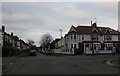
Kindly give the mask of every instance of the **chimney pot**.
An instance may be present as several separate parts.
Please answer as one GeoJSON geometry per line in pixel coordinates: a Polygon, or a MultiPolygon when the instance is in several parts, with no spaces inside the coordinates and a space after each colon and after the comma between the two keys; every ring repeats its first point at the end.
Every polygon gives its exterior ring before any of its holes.
{"type": "Polygon", "coordinates": [[[2,26],[2,32],[5,32],[5,26],[2,26]]]}

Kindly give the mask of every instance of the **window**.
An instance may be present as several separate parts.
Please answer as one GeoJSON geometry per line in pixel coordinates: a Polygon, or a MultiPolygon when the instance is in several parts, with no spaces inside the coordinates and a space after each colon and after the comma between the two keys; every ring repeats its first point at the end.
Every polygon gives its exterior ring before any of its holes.
{"type": "Polygon", "coordinates": [[[112,50],[113,44],[106,44],[106,50],[112,50]]]}
{"type": "Polygon", "coordinates": [[[73,39],[72,33],[71,35],[71,39],[73,39]]]}
{"type": "Polygon", "coordinates": [[[120,35],[118,35],[118,39],[120,42],[120,35]]]}
{"type": "Polygon", "coordinates": [[[98,35],[92,35],[91,38],[91,40],[98,40],[98,35]]]}
{"type": "Polygon", "coordinates": [[[89,47],[89,44],[84,45],[87,47],[89,47]]]}
{"type": "Polygon", "coordinates": [[[76,39],[76,34],[74,34],[74,39],[76,39]]]}
{"type": "Polygon", "coordinates": [[[71,48],[73,48],[73,44],[71,44],[71,48]]]}
{"type": "Polygon", "coordinates": [[[66,52],[69,52],[69,48],[68,51],[66,52]]]}
{"type": "Polygon", "coordinates": [[[104,38],[104,40],[112,40],[112,36],[110,35],[105,35],[104,38]]]}
{"type": "Polygon", "coordinates": [[[84,40],[84,35],[82,35],[82,40],[84,40]]]}
{"type": "Polygon", "coordinates": [[[76,44],[74,44],[74,49],[76,49],[76,44]]]}
{"type": "Polygon", "coordinates": [[[67,43],[66,46],[67,48],[67,43]]]}
{"type": "Polygon", "coordinates": [[[94,48],[97,49],[101,49],[101,45],[99,44],[94,44],[94,48]]]}
{"type": "Polygon", "coordinates": [[[67,39],[69,39],[69,36],[67,36],[67,39]]]}

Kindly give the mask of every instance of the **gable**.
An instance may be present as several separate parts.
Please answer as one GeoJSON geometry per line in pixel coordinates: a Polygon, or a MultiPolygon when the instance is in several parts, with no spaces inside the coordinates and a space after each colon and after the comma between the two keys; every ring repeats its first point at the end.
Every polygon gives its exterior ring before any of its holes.
{"type": "Polygon", "coordinates": [[[105,35],[106,34],[110,34],[111,33],[109,29],[106,29],[105,35]]]}
{"type": "Polygon", "coordinates": [[[96,33],[95,34],[99,33],[97,29],[95,28],[93,28],[92,33],[96,33]]]}
{"type": "Polygon", "coordinates": [[[74,26],[71,26],[71,27],[68,33],[71,32],[76,32],[76,30],[74,26]]]}

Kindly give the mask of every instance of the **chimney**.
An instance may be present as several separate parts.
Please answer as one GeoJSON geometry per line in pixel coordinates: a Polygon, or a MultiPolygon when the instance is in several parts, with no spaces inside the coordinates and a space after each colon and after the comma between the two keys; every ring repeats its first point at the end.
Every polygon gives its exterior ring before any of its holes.
{"type": "Polygon", "coordinates": [[[13,36],[13,32],[11,32],[11,36],[13,36]]]}
{"type": "Polygon", "coordinates": [[[92,20],[91,22],[91,27],[92,25],[92,20]]]}
{"type": "Polygon", "coordinates": [[[5,28],[6,27],[2,26],[2,32],[5,32],[5,28]]]}
{"type": "Polygon", "coordinates": [[[93,27],[97,27],[97,23],[93,23],[92,25],[93,27]]]}

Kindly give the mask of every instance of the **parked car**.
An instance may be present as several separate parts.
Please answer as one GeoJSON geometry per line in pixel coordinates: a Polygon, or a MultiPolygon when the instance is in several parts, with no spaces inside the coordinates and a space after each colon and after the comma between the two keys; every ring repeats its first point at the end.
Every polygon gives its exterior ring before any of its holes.
{"type": "Polygon", "coordinates": [[[50,50],[49,50],[48,51],[47,50],[45,54],[47,55],[50,55],[54,53],[50,50]]]}
{"type": "Polygon", "coordinates": [[[29,52],[29,56],[36,56],[36,52],[38,51],[35,50],[30,50],[29,52]]]}

